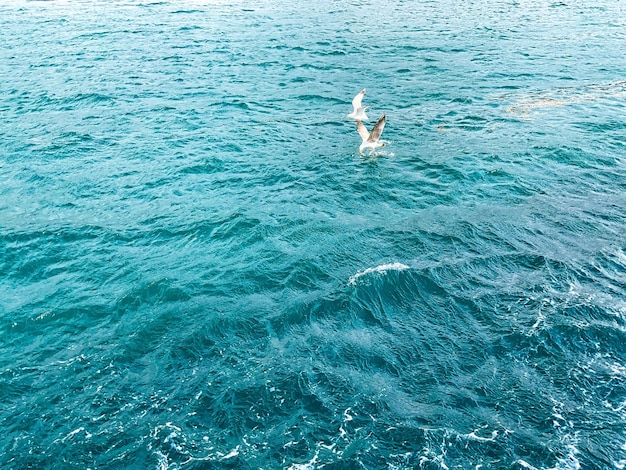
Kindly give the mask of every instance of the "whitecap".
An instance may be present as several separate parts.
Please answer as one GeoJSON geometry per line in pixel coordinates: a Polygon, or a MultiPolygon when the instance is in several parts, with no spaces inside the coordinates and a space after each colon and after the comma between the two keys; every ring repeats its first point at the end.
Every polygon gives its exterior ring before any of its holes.
{"type": "Polygon", "coordinates": [[[576,456],[579,452],[577,448],[572,445],[568,445],[568,455],[558,460],[558,464],[555,468],[550,470],[580,470],[581,466],[579,461],[576,456]]]}
{"type": "Polygon", "coordinates": [[[239,452],[240,447],[238,444],[234,449],[229,452],[228,454],[221,456],[220,460],[225,460],[230,459],[239,455],[240,451],[239,452]]]}
{"type": "Polygon", "coordinates": [[[521,467],[532,470],[537,470],[537,468],[531,465],[525,461],[520,459],[517,462],[521,467]]]}
{"type": "MultiPolygon", "coordinates": [[[[85,428],[83,427],[79,427],[79,428],[72,431],[65,436],[62,440],[62,442],[64,442],[69,439],[73,439],[75,437],[74,436],[83,431],[85,431],[85,428]]],[[[90,434],[86,432],[87,435],[91,436],[90,434]]]]}
{"type": "Polygon", "coordinates": [[[351,276],[348,282],[348,285],[356,285],[356,281],[361,277],[373,273],[377,273],[384,274],[388,271],[392,270],[399,271],[409,269],[409,266],[398,262],[394,262],[396,263],[385,264],[372,268],[368,268],[363,271],[358,271],[355,275],[351,276]]]}
{"type": "Polygon", "coordinates": [[[317,467],[316,466],[319,456],[317,451],[316,453],[310,461],[306,463],[302,464],[297,464],[295,463],[290,466],[287,470],[312,470],[317,467]]]}

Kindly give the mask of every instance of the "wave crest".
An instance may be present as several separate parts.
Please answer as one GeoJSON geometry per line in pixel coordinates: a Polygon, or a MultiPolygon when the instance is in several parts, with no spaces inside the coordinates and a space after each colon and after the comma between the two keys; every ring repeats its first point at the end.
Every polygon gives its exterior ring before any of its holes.
{"type": "Polygon", "coordinates": [[[393,263],[385,264],[375,267],[366,269],[362,271],[357,272],[355,275],[351,276],[348,282],[348,285],[356,285],[356,281],[361,277],[373,273],[379,273],[383,274],[391,270],[399,271],[409,269],[409,266],[398,262],[393,263]]]}

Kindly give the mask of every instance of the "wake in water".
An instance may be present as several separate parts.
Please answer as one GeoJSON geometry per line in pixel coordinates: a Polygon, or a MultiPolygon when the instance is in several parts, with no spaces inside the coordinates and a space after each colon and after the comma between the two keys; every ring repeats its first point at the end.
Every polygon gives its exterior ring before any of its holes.
{"type": "Polygon", "coordinates": [[[560,107],[577,103],[586,102],[592,102],[605,99],[614,98],[623,98],[626,94],[626,80],[620,80],[612,83],[588,85],[583,87],[565,87],[528,94],[529,95],[516,99],[515,103],[507,108],[508,113],[519,115],[527,115],[537,109],[560,107]]]}

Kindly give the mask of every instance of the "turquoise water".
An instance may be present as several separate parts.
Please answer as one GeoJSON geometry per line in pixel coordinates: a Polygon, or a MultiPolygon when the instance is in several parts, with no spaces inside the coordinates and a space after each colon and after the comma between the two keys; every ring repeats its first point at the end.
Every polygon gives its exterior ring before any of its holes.
{"type": "Polygon", "coordinates": [[[605,469],[626,467],[626,65],[626,5],[618,1],[339,1],[31,2],[19,0],[0,5],[0,428],[0,468],[180,469],[229,468],[336,469],[605,469]],[[353,96],[365,86],[370,128],[379,114],[387,113],[386,146],[373,155],[358,155],[360,140],[353,122],[345,119],[353,96]]]}

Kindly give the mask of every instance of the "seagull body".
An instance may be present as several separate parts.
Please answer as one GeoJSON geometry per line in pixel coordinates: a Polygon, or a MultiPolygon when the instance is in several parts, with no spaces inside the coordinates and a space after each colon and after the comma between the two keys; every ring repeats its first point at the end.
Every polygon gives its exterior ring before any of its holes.
{"type": "Polygon", "coordinates": [[[357,120],[357,130],[362,139],[362,142],[359,148],[359,153],[363,155],[363,150],[367,148],[371,149],[371,154],[377,147],[381,147],[386,144],[378,141],[384,129],[386,120],[386,116],[384,113],[378,120],[370,132],[368,132],[364,124],[359,120],[357,120]]]}
{"type": "Polygon", "coordinates": [[[367,120],[368,118],[365,113],[365,109],[368,108],[361,105],[363,97],[366,93],[366,89],[362,89],[353,99],[352,102],[353,108],[353,112],[345,116],[350,119],[354,119],[360,121],[367,120]]]}

